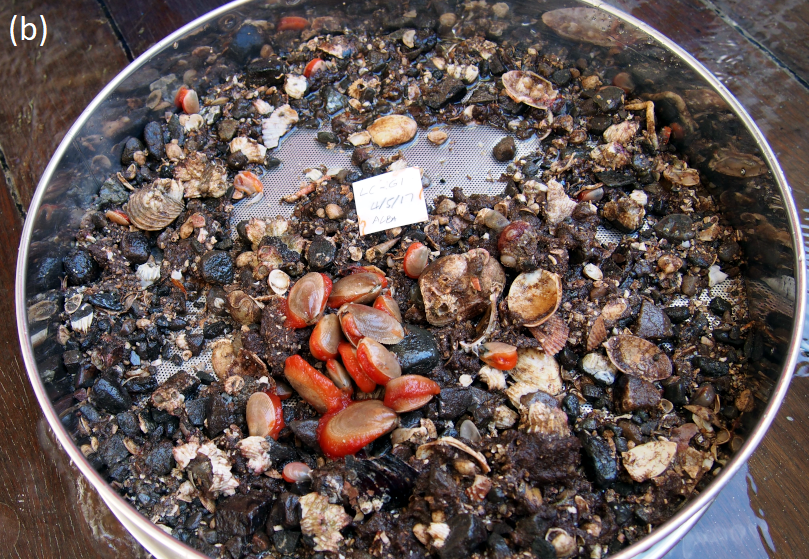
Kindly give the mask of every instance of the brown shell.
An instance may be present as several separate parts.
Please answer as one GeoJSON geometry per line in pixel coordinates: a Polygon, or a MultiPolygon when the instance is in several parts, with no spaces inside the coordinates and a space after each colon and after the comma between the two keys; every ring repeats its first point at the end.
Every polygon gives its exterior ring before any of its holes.
{"type": "Polygon", "coordinates": [[[767,166],[761,159],[753,155],[744,153],[731,149],[720,149],[709,163],[709,168],[724,175],[741,178],[747,178],[759,176],[767,172],[767,166]]]}
{"type": "Polygon", "coordinates": [[[505,73],[502,77],[502,82],[509,97],[516,102],[522,103],[537,108],[546,109],[553,100],[557,98],[558,93],[549,81],[534,73],[529,71],[514,70],[505,73]]]}
{"type": "Polygon", "coordinates": [[[534,336],[540,342],[546,354],[554,356],[560,352],[566,344],[570,329],[562,318],[554,313],[543,325],[528,328],[534,336]]]}
{"type": "Polygon", "coordinates": [[[607,331],[605,325],[603,316],[600,315],[594,322],[590,330],[587,340],[587,351],[592,351],[600,345],[607,337],[607,331]]]}
{"type": "Polygon", "coordinates": [[[518,321],[527,327],[538,326],[549,319],[556,311],[561,303],[562,293],[562,287],[560,277],[556,274],[542,269],[538,269],[531,272],[523,273],[516,277],[510,288],[507,299],[509,309],[518,321]]]}
{"type": "Polygon", "coordinates": [[[123,206],[133,226],[148,231],[157,231],[163,229],[174,221],[184,209],[183,196],[183,190],[177,181],[170,179],[157,179],[152,184],[142,188],[131,195],[127,204],[123,206]]]}
{"type": "Polygon", "coordinates": [[[611,15],[600,9],[584,7],[558,9],[546,12],[542,16],[543,23],[552,29],[560,36],[576,41],[585,42],[605,47],[609,47],[636,42],[645,38],[641,32],[632,30],[626,26],[616,17],[611,15]]]}
{"type": "Polygon", "coordinates": [[[637,377],[650,382],[661,380],[670,377],[672,373],[672,363],[666,354],[653,343],[633,335],[623,334],[609,339],[604,345],[610,360],[619,370],[628,375],[637,377]]]}

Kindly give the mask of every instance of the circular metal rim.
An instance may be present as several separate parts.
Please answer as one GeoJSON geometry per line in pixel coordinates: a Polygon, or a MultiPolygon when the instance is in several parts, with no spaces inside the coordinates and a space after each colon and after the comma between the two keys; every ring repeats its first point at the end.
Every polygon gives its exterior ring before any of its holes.
{"type": "MultiPolygon", "coordinates": [[[[676,55],[718,92],[755,139],[765,158],[782,195],[789,222],[795,260],[796,290],[793,335],[780,379],[773,394],[752,435],[740,450],[704,492],[690,502],[671,518],[641,540],[612,556],[613,559],[628,559],[650,550],[659,558],[671,548],[664,545],[659,555],[652,548],[671,535],[680,535],[679,528],[704,512],[716,496],[739,470],[760,443],[776,415],[786,393],[796,365],[801,343],[806,299],[806,260],[798,213],[785,175],[763,134],[745,109],[727,88],[699,61],[667,37],[639,19],[599,0],[576,0],[581,3],[600,9],[646,33],[676,55]]],[[[163,531],[141,514],[108,485],[89,463],[62,426],[39,377],[28,332],[25,298],[25,281],[33,222],[47,185],[70,144],[93,113],[120,84],[149,61],[155,55],[198,27],[239,6],[249,4],[253,0],[235,0],[190,22],[151,47],[117,75],[93,100],[69,129],[43,173],[31,202],[22,233],[17,262],[15,285],[17,329],[26,370],[42,410],[63,448],[115,514],[128,528],[148,537],[136,539],[154,556],[163,557],[165,548],[189,558],[203,558],[200,553],[163,531]]]]}

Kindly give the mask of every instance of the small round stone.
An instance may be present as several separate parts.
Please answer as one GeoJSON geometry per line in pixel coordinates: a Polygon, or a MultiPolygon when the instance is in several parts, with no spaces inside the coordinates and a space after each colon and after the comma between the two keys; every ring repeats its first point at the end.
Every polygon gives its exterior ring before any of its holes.
{"type": "Polygon", "coordinates": [[[199,269],[202,276],[203,280],[209,283],[223,285],[232,282],[234,277],[234,266],[231,258],[225,251],[210,251],[203,255],[199,263],[199,269]]]}
{"type": "Polygon", "coordinates": [[[603,278],[603,274],[599,267],[594,264],[590,263],[584,266],[583,272],[585,276],[595,281],[601,280],[603,278]]]}

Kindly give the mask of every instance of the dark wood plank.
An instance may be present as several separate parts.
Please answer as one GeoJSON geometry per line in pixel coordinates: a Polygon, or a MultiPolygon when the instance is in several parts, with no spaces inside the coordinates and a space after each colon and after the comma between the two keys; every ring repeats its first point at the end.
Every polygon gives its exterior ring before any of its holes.
{"type": "Polygon", "coordinates": [[[751,2],[747,0],[713,0],[713,5],[758,42],[774,54],[782,63],[799,76],[805,83],[809,83],[809,53],[806,48],[806,42],[809,35],[809,3],[795,0],[770,0],[766,2],[751,2]]]}
{"type": "Polygon", "coordinates": [[[228,2],[224,0],[181,0],[177,1],[163,0],[135,0],[130,2],[107,2],[108,9],[116,25],[133,55],[137,57],[157,42],[172,32],[196,18],[228,2]]]}
{"type": "Polygon", "coordinates": [[[20,3],[0,2],[0,21],[9,22],[14,14],[27,16],[28,22],[42,14],[48,24],[48,35],[44,46],[40,47],[39,43],[19,41],[15,49],[6,38],[0,56],[0,101],[0,147],[5,155],[13,184],[9,185],[17,201],[23,208],[27,208],[42,172],[66,131],[80,113],[109,80],[128,63],[122,47],[95,0],[74,0],[70,2],[50,2],[46,0],[25,0],[20,3]]]}

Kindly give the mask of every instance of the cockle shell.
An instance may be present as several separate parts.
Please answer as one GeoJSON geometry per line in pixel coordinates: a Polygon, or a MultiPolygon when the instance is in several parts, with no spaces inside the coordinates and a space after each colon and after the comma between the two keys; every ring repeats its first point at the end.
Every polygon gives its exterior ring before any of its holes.
{"type": "Polygon", "coordinates": [[[633,335],[624,334],[610,338],[604,345],[611,362],[621,371],[628,375],[637,377],[650,382],[662,380],[671,376],[672,372],[672,363],[668,356],[653,343],[633,335]]]}
{"type": "Polygon", "coordinates": [[[137,191],[130,196],[128,203],[123,206],[133,226],[148,231],[158,231],[163,229],[173,222],[184,209],[183,196],[183,189],[178,182],[172,179],[156,179],[153,183],[137,191]]]}

